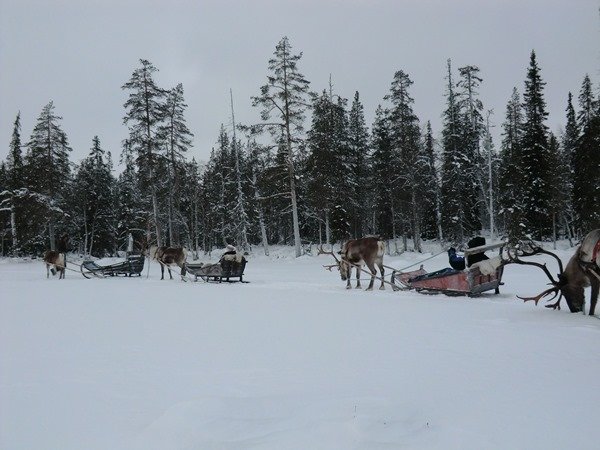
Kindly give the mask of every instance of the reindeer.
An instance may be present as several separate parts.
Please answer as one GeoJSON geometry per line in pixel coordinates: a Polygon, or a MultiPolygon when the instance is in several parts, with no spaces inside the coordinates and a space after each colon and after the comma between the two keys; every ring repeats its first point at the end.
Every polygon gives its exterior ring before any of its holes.
{"type": "Polygon", "coordinates": [[[187,256],[184,248],[158,247],[154,245],[150,247],[148,254],[151,258],[157,260],[161,267],[161,280],[164,280],[164,268],[167,267],[169,273],[170,279],[173,279],[170,266],[174,264],[180,267],[182,280],[186,274],[185,262],[187,256]]]}
{"type": "Polygon", "coordinates": [[[384,279],[384,265],[383,267],[384,243],[377,237],[367,237],[359,239],[351,240],[344,243],[340,252],[341,260],[337,258],[333,252],[325,252],[321,247],[318,252],[320,254],[331,254],[338,263],[327,267],[330,269],[336,266],[339,268],[342,281],[347,281],[346,289],[351,289],[351,271],[352,267],[356,267],[357,289],[361,288],[360,277],[360,272],[365,264],[371,273],[371,279],[367,291],[372,290],[376,274],[375,263],[379,268],[381,279],[381,285],[379,289],[385,290],[384,279]]]}
{"type": "Polygon", "coordinates": [[[47,278],[49,278],[50,271],[54,277],[58,271],[59,273],[59,279],[65,279],[66,258],[65,253],[60,253],[56,251],[50,250],[45,252],[43,260],[46,265],[47,271],[47,278]]]}
{"type": "Polygon", "coordinates": [[[591,293],[589,315],[594,315],[600,288],[600,229],[596,229],[586,236],[569,261],[564,269],[562,262],[558,256],[551,252],[534,245],[530,245],[530,250],[522,251],[520,256],[529,256],[537,254],[547,254],[557,259],[559,270],[558,279],[554,279],[545,264],[521,260],[517,255],[509,253],[507,263],[513,263],[525,265],[531,265],[541,268],[549,279],[552,287],[535,296],[529,297],[518,297],[526,302],[531,300],[537,304],[541,298],[554,294],[548,301],[550,301],[559,296],[558,301],[545,307],[560,310],[560,303],[563,295],[569,308],[572,313],[585,312],[585,301],[584,288],[591,286],[591,293]]]}

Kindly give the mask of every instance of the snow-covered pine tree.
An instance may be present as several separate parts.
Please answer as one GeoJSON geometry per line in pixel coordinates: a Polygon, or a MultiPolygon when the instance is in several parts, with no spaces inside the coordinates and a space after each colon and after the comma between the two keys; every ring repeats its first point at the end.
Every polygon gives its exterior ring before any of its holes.
{"type": "Polygon", "coordinates": [[[577,115],[577,121],[579,129],[582,131],[588,127],[590,122],[595,114],[595,105],[592,82],[588,74],[586,74],[583,81],[578,98],[579,107],[579,111],[577,115]]]}
{"type": "Polygon", "coordinates": [[[204,206],[207,221],[205,231],[210,234],[210,246],[215,245],[224,246],[235,241],[235,227],[236,223],[235,210],[237,195],[235,172],[235,162],[232,155],[232,145],[231,140],[223,125],[221,125],[217,147],[213,150],[205,171],[203,175],[204,195],[204,206]]]}
{"type": "Polygon", "coordinates": [[[527,233],[531,234],[534,238],[540,239],[551,236],[552,218],[550,200],[551,183],[554,183],[549,164],[548,127],[544,124],[548,115],[544,98],[543,90],[546,83],[542,79],[534,50],[532,50],[525,85],[525,89],[523,97],[523,109],[525,117],[523,129],[521,155],[521,163],[523,167],[523,181],[522,185],[524,202],[524,216],[527,233]]]}
{"type": "Polygon", "coordinates": [[[502,125],[502,137],[498,182],[498,192],[499,214],[505,234],[513,244],[524,238],[526,230],[523,222],[524,218],[523,181],[524,183],[523,166],[521,161],[523,126],[523,114],[520,96],[516,87],[515,87],[507,104],[505,120],[502,125]]]}
{"type": "Polygon", "coordinates": [[[31,234],[28,238],[29,250],[38,252],[48,247],[55,249],[56,227],[60,228],[65,225],[67,212],[65,209],[67,196],[71,180],[70,173],[69,152],[71,151],[66,133],[61,129],[59,121],[63,118],[55,114],[53,102],[51,100],[42,110],[27,144],[28,150],[25,157],[25,166],[26,180],[29,191],[27,200],[28,206],[26,213],[27,219],[26,227],[31,234]],[[45,235],[45,229],[49,231],[46,239],[45,235]]]}
{"type": "Polygon", "coordinates": [[[269,256],[269,247],[265,216],[264,211],[261,181],[264,177],[266,164],[265,156],[268,152],[254,141],[249,140],[247,146],[248,161],[247,162],[247,177],[249,181],[252,198],[252,202],[254,213],[258,222],[260,233],[260,241],[266,256],[269,256]]]}
{"type": "Polygon", "coordinates": [[[409,76],[404,71],[400,70],[395,73],[391,86],[390,93],[384,98],[392,103],[389,115],[390,126],[395,164],[394,171],[396,176],[393,182],[393,189],[400,206],[399,211],[400,223],[404,240],[404,250],[406,250],[406,239],[408,234],[412,235],[414,251],[421,251],[421,227],[422,215],[426,213],[421,208],[422,193],[420,189],[422,172],[418,169],[424,168],[420,165],[421,145],[419,121],[412,108],[414,101],[409,92],[409,88],[413,83],[409,76]]]}
{"type": "Polygon", "coordinates": [[[348,116],[348,140],[350,163],[353,175],[354,188],[350,196],[354,199],[351,212],[352,224],[352,233],[355,238],[362,237],[369,233],[373,210],[372,206],[373,202],[372,193],[369,188],[369,175],[370,171],[368,165],[370,156],[369,135],[364,116],[364,107],[360,99],[359,92],[356,90],[348,116]]]}
{"type": "Polygon", "coordinates": [[[550,176],[553,181],[549,186],[549,200],[552,223],[552,239],[554,243],[554,248],[556,248],[556,241],[558,237],[561,216],[565,211],[570,200],[566,187],[568,184],[568,172],[565,168],[565,163],[558,139],[551,131],[548,138],[548,161],[550,176]]]}
{"type": "Polygon", "coordinates": [[[379,234],[382,238],[395,240],[397,235],[395,211],[397,207],[394,183],[397,177],[395,168],[397,159],[394,153],[393,140],[389,117],[389,113],[379,105],[376,110],[371,136],[371,145],[373,150],[370,167],[372,171],[370,175],[374,201],[373,222],[372,226],[373,232],[379,234]]]}
{"type": "Polygon", "coordinates": [[[10,143],[6,167],[7,175],[4,189],[0,189],[0,209],[9,211],[10,217],[11,243],[11,254],[16,257],[19,252],[19,236],[23,223],[22,217],[23,211],[23,200],[27,194],[25,187],[24,170],[24,164],[22,152],[21,134],[21,115],[19,111],[14,122],[12,137],[10,143]]]}
{"type": "MultiPolygon", "coordinates": [[[[133,151],[127,140],[124,140],[120,161],[124,168],[117,180],[116,205],[117,210],[115,216],[117,220],[117,235],[121,241],[127,238],[130,232],[138,242],[148,228],[148,216],[147,212],[151,209],[151,204],[147,196],[143,196],[142,193],[134,159],[133,151]]],[[[141,242],[137,243],[136,247],[141,247],[141,242]]]]}
{"type": "Polygon", "coordinates": [[[74,194],[72,203],[74,212],[73,219],[78,229],[83,254],[101,256],[108,254],[113,254],[117,246],[117,230],[114,226],[114,218],[116,202],[115,195],[116,182],[112,174],[112,164],[109,154],[102,149],[98,136],[94,136],[89,156],[83,160],[79,166],[74,181],[74,194]]]}
{"type": "Polygon", "coordinates": [[[593,96],[592,83],[586,74],[579,97],[580,109],[578,116],[578,124],[580,128],[581,134],[575,149],[573,161],[574,168],[573,201],[580,235],[584,235],[591,230],[597,228],[600,221],[600,180],[597,175],[600,169],[600,99],[595,100],[593,96]]]}
{"type": "Polygon", "coordinates": [[[289,196],[291,203],[292,222],[295,250],[297,257],[301,256],[301,244],[297,194],[296,189],[296,174],[294,158],[295,151],[300,141],[303,128],[304,114],[306,108],[304,99],[309,89],[309,83],[299,71],[298,63],[303,53],[293,55],[291,46],[287,37],[283,37],[277,45],[273,58],[269,60],[268,67],[270,74],[267,78],[267,83],[261,87],[260,95],[252,98],[254,106],[261,107],[261,118],[264,122],[256,128],[268,130],[275,139],[279,140],[282,136],[289,179],[289,196]],[[272,115],[276,116],[275,122],[268,122],[272,115]]]}
{"type": "Polygon", "coordinates": [[[330,244],[335,240],[347,238],[350,231],[348,224],[350,218],[347,211],[354,200],[352,196],[354,183],[352,177],[349,158],[347,132],[344,104],[339,102],[335,102],[330,92],[324,91],[318,96],[314,96],[312,110],[312,126],[308,133],[307,143],[309,151],[305,167],[307,182],[307,198],[314,218],[325,227],[325,243],[330,244]]]}
{"type": "Polygon", "coordinates": [[[568,237],[571,241],[573,237],[572,225],[573,225],[575,213],[573,207],[574,162],[575,151],[580,137],[580,131],[577,123],[575,110],[573,106],[572,95],[569,91],[566,112],[566,125],[561,139],[562,147],[562,160],[563,166],[564,184],[563,188],[569,200],[565,203],[565,209],[561,215],[560,219],[565,228],[568,237]]]}
{"type": "Polygon", "coordinates": [[[496,217],[498,212],[497,203],[497,194],[499,161],[499,157],[495,150],[491,130],[490,118],[492,111],[488,110],[486,116],[481,145],[482,149],[481,156],[482,170],[480,170],[481,176],[482,195],[484,202],[483,209],[486,214],[487,224],[490,231],[490,238],[494,241],[497,229],[496,226],[496,217]]]}
{"type": "Polygon", "coordinates": [[[451,60],[447,60],[447,68],[446,109],[443,114],[442,144],[443,148],[441,172],[441,194],[443,231],[445,239],[461,244],[471,233],[475,229],[472,214],[478,195],[478,191],[472,188],[476,182],[471,178],[474,174],[470,170],[472,162],[469,157],[469,147],[464,141],[463,125],[462,120],[464,115],[460,109],[460,102],[452,76],[451,60]]]}
{"type": "Polygon", "coordinates": [[[144,188],[149,190],[152,203],[152,213],[155,230],[157,246],[163,245],[160,223],[156,173],[159,169],[159,163],[158,156],[160,141],[159,131],[165,116],[165,91],[157,86],[153,79],[153,74],[158,71],[149,61],[141,59],[139,68],[134,70],[129,80],[121,88],[129,92],[129,97],[124,106],[127,112],[122,121],[129,126],[129,136],[128,140],[131,147],[138,155],[136,161],[139,173],[142,177],[144,188]]]}
{"type": "Polygon", "coordinates": [[[193,135],[187,126],[184,114],[187,107],[184,98],[183,84],[179,83],[176,87],[166,92],[166,101],[164,107],[164,122],[160,127],[158,132],[161,140],[166,147],[165,155],[168,161],[168,179],[166,183],[168,194],[168,210],[167,208],[169,245],[173,247],[180,247],[180,240],[181,228],[185,226],[181,221],[181,214],[179,208],[180,191],[182,187],[181,183],[185,162],[185,154],[192,145],[193,135]]]}
{"type": "Polygon", "coordinates": [[[195,259],[198,257],[198,251],[200,247],[200,240],[202,229],[201,224],[202,209],[201,198],[202,190],[200,168],[196,161],[193,157],[192,160],[184,163],[181,182],[182,189],[178,192],[179,210],[180,220],[186,233],[187,239],[184,246],[193,250],[193,255],[195,259]]]}
{"type": "Polygon", "coordinates": [[[468,65],[458,69],[460,78],[457,84],[458,108],[462,117],[460,121],[463,146],[464,162],[462,166],[462,177],[464,181],[464,197],[467,201],[465,207],[467,228],[471,233],[479,230],[488,210],[489,200],[488,177],[489,179],[488,165],[481,151],[481,142],[484,132],[483,105],[479,97],[479,88],[483,80],[479,75],[480,69],[473,65],[468,65]]]}
{"type": "Polygon", "coordinates": [[[244,176],[244,149],[236,135],[236,125],[232,90],[230,89],[231,112],[232,122],[232,130],[231,157],[233,161],[233,168],[235,181],[236,197],[233,213],[235,241],[240,248],[244,250],[249,250],[248,236],[249,222],[246,210],[245,181],[244,176]]]}
{"type": "Polygon", "coordinates": [[[441,226],[441,217],[440,188],[437,173],[435,144],[430,121],[427,121],[424,132],[419,161],[419,171],[421,174],[418,181],[421,194],[421,200],[422,222],[421,231],[423,236],[428,239],[435,239],[436,237],[441,240],[443,236],[441,226]]]}

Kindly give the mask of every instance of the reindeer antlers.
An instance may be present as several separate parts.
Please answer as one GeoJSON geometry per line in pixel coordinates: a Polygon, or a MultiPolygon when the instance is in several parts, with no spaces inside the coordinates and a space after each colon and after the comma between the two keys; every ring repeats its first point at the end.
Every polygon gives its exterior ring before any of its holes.
{"type": "Polygon", "coordinates": [[[328,254],[334,257],[334,258],[339,265],[340,261],[337,257],[333,251],[325,251],[322,246],[323,245],[320,245],[317,250],[317,254],[319,255],[324,254],[328,254]]]}
{"type": "MultiPolygon", "coordinates": [[[[529,297],[525,297],[517,296],[517,297],[525,302],[530,301],[534,301],[536,305],[538,304],[539,300],[551,294],[551,293],[555,293],[554,294],[551,298],[547,300],[548,302],[554,299],[559,293],[559,287],[555,286],[544,291],[536,296],[529,297]]],[[[553,305],[547,305],[547,307],[553,307],[553,305]]],[[[559,300],[558,304],[560,302],[560,298],[559,300]]]]}
{"type": "Polygon", "coordinates": [[[558,283],[550,273],[545,263],[543,264],[531,261],[524,261],[520,259],[520,256],[532,256],[538,254],[549,254],[559,261],[560,274],[562,271],[562,263],[556,255],[537,246],[529,242],[525,244],[526,248],[507,249],[507,259],[504,259],[505,264],[511,264],[511,263],[523,265],[531,265],[542,269],[553,285],[558,285],[558,283]],[[526,250],[527,247],[530,250],[526,250]]]}
{"type": "Polygon", "coordinates": [[[333,251],[325,251],[322,246],[323,245],[320,245],[317,250],[317,255],[326,254],[333,256],[336,261],[336,264],[327,265],[323,265],[324,268],[330,271],[335,267],[339,268],[340,262],[340,261],[334,253],[333,251]]]}
{"type": "Polygon", "coordinates": [[[531,265],[542,269],[551,282],[552,287],[542,292],[536,296],[528,297],[516,296],[525,302],[530,301],[534,301],[537,306],[539,300],[552,294],[555,294],[546,301],[550,302],[560,294],[558,301],[545,307],[560,310],[560,302],[562,298],[562,293],[560,290],[560,277],[563,272],[563,267],[562,262],[559,257],[555,254],[542,248],[532,241],[527,241],[520,246],[512,250],[510,248],[507,252],[507,259],[502,258],[506,264],[513,263],[523,265],[531,265]],[[560,270],[559,277],[559,281],[556,281],[545,264],[529,261],[524,261],[519,258],[522,256],[532,256],[537,254],[546,254],[551,256],[556,259],[560,270]]]}

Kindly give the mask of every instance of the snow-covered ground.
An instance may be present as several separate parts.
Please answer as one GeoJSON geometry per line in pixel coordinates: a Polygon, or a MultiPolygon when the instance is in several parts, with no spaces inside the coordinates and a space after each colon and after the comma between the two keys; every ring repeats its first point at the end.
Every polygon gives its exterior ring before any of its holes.
{"type": "MultiPolygon", "coordinates": [[[[410,292],[345,290],[338,274],[325,271],[320,265],[330,263],[326,256],[290,258],[287,250],[274,250],[272,258],[253,256],[245,271],[250,284],[212,284],[159,280],[159,267],[153,263],[148,278],[88,279],[69,271],[66,280],[46,279],[45,269],[39,261],[0,261],[0,449],[330,449],[597,449],[596,427],[600,416],[600,390],[596,384],[600,366],[600,322],[597,318],[551,310],[515,299],[515,294],[530,295],[540,292],[547,281],[539,268],[508,266],[501,295],[469,299],[422,295],[410,292]]],[[[388,265],[402,267],[424,256],[409,254],[385,260],[388,265]]],[[[434,270],[448,265],[444,254],[425,263],[425,269],[434,270]]],[[[559,252],[566,260],[570,251],[559,252]]]]}

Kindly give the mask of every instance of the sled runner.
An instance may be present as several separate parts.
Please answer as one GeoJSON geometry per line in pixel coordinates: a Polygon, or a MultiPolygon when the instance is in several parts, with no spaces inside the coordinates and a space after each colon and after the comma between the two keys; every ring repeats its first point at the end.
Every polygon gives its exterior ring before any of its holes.
{"type": "Polygon", "coordinates": [[[186,263],[185,267],[187,272],[195,276],[195,282],[199,277],[205,281],[224,282],[236,282],[249,283],[243,280],[243,275],[247,261],[243,254],[238,253],[236,254],[223,256],[219,262],[214,264],[198,263],[186,263]]]}
{"type": "Polygon", "coordinates": [[[130,277],[134,275],[140,276],[144,266],[145,256],[143,255],[131,255],[124,261],[104,266],[99,265],[94,261],[88,260],[83,262],[80,267],[82,275],[86,278],[98,277],[102,278],[108,276],[126,276],[130,277]]]}
{"type": "MultiPolygon", "coordinates": [[[[397,282],[406,288],[427,294],[436,294],[441,293],[451,296],[477,296],[485,292],[493,290],[498,295],[499,287],[502,283],[503,266],[501,257],[497,257],[474,264],[466,270],[458,270],[447,268],[428,273],[422,267],[417,271],[404,273],[394,272],[392,276],[392,282],[397,282]]],[[[464,253],[467,258],[471,255],[479,254],[488,250],[497,249],[501,252],[504,244],[486,245],[468,249],[464,253]]]]}

